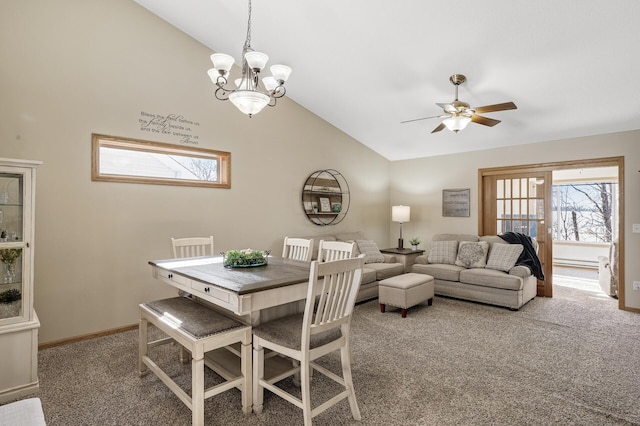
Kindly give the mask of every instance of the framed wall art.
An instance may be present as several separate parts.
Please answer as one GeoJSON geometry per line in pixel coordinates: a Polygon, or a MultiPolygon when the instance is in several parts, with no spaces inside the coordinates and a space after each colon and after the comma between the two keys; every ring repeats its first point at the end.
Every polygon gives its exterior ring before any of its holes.
{"type": "Polygon", "coordinates": [[[470,189],[466,189],[447,189],[443,190],[442,209],[442,213],[443,217],[470,217],[470,189]]]}
{"type": "Polygon", "coordinates": [[[330,199],[328,198],[323,197],[319,197],[319,200],[320,212],[331,212],[331,206],[330,199]]]}

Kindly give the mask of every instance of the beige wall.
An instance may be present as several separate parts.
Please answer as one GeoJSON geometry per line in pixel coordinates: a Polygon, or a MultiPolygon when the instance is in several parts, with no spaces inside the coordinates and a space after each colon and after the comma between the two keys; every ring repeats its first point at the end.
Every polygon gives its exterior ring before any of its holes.
{"type": "Polygon", "coordinates": [[[215,100],[208,75],[211,51],[129,0],[3,0],[0,9],[0,157],[35,159],[45,162],[38,172],[36,222],[35,306],[41,321],[40,344],[136,323],[138,303],[176,293],[151,277],[147,260],[170,257],[169,237],[214,235],[216,251],[247,247],[280,250],[283,236],[318,234],[328,230],[311,224],[302,213],[300,192],[306,176],[317,169],[334,168],[345,176],[352,190],[350,214],[331,231],[365,230],[368,236],[380,242],[388,241],[388,211],[389,200],[388,161],[288,99],[250,119],[237,111],[232,104],[215,100]],[[199,146],[232,152],[232,186],[231,190],[94,182],[90,178],[91,132],[179,144],[178,136],[145,133],[139,128],[140,111],[162,114],[180,114],[201,124],[192,132],[199,137],[199,146]]]}
{"type": "MultiPolygon", "coordinates": [[[[640,131],[625,132],[512,147],[445,156],[393,162],[390,167],[392,204],[403,204],[411,206],[411,221],[402,225],[405,241],[414,236],[421,236],[423,243],[420,248],[426,248],[428,242],[435,233],[448,232],[477,234],[478,228],[478,169],[484,168],[609,157],[624,156],[625,180],[624,196],[625,218],[624,226],[626,267],[625,276],[625,299],[627,307],[640,309],[640,291],[632,291],[632,281],[640,281],[640,263],[633,260],[640,258],[640,234],[631,233],[633,223],[640,223],[640,131]],[[471,188],[471,216],[467,218],[442,217],[442,188],[471,188]]],[[[398,233],[398,225],[393,223],[390,227],[390,242],[394,243],[398,233]]]]}
{"type": "MultiPolygon", "coordinates": [[[[618,155],[626,156],[626,259],[640,257],[639,234],[630,234],[632,222],[640,223],[638,132],[625,133],[482,152],[391,163],[288,99],[250,119],[240,113],[229,103],[213,100],[213,88],[206,74],[211,51],[129,0],[3,0],[0,7],[0,157],[42,160],[44,164],[38,171],[36,222],[35,305],[41,320],[40,343],[48,342],[136,323],[136,303],[174,294],[173,290],[151,278],[147,260],[168,257],[170,236],[215,235],[216,250],[250,247],[280,250],[282,236],[319,234],[327,231],[306,221],[300,205],[300,192],[305,177],[316,169],[335,168],[344,174],[351,188],[351,206],[347,219],[330,231],[362,230],[381,245],[394,245],[398,231],[397,224],[390,225],[390,203],[412,205],[412,221],[404,225],[405,241],[417,234],[425,241],[439,231],[477,232],[477,168],[618,155]],[[193,134],[199,136],[199,146],[232,151],[232,190],[92,182],[90,178],[90,137],[92,132],[178,144],[178,137],[147,134],[139,129],[140,111],[162,114],[180,114],[201,124],[193,134]],[[441,218],[441,189],[471,187],[472,214],[471,218],[441,218]]],[[[630,291],[632,279],[640,280],[640,265],[627,261],[627,303],[640,308],[640,298],[630,291]]]]}

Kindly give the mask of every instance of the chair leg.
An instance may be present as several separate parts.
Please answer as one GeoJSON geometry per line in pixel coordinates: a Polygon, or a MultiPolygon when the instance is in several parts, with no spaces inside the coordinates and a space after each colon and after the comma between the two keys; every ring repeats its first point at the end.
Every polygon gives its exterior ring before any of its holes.
{"type": "Polygon", "coordinates": [[[264,389],[260,382],[264,377],[264,348],[258,345],[254,341],[253,354],[253,411],[257,414],[261,414],[263,407],[263,401],[264,389]]]}
{"type": "Polygon", "coordinates": [[[147,365],[143,361],[143,357],[148,355],[148,321],[144,318],[139,318],[139,355],[138,359],[139,375],[141,377],[146,375],[148,371],[147,365]]]}
{"type": "Polygon", "coordinates": [[[178,344],[179,348],[179,359],[181,364],[185,364],[188,362],[189,354],[188,352],[182,345],[178,344]]]}
{"type": "Polygon", "coordinates": [[[252,362],[252,353],[251,336],[249,333],[247,341],[241,343],[241,373],[243,376],[243,382],[241,396],[242,394],[242,410],[245,415],[251,413],[252,409],[252,402],[253,400],[252,395],[253,391],[252,384],[251,366],[252,362]]]}
{"type": "Polygon", "coordinates": [[[306,363],[305,361],[301,362],[300,378],[301,380],[301,398],[303,407],[304,426],[312,426],[311,401],[310,389],[310,385],[311,373],[312,369],[307,359],[306,363]]]}
{"type": "Polygon", "coordinates": [[[343,376],[347,389],[349,392],[348,401],[351,409],[352,415],[355,420],[360,421],[361,417],[355,394],[351,371],[350,356],[350,346],[347,339],[347,342],[344,347],[341,348],[341,359],[343,372],[343,376]]]}
{"type": "Polygon", "coordinates": [[[385,311],[386,305],[384,304],[380,304],[380,311],[381,313],[385,313],[385,311]]]}
{"type": "Polygon", "coordinates": [[[407,309],[405,308],[401,308],[401,317],[404,318],[407,316],[407,309]]]}
{"type": "MultiPolygon", "coordinates": [[[[192,353],[192,394],[191,398],[192,420],[192,426],[197,426],[204,425],[204,355],[198,359],[195,358],[196,354],[192,353]]],[[[201,351],[194,350],[194,352],[199,352],[201,351]]]]}

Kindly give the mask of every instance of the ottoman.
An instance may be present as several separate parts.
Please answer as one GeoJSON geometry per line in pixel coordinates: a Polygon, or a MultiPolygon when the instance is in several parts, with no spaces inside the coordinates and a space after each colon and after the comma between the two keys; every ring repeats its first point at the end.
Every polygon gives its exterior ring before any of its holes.
{"type": "Polygon", "coordinates": [[[414,273],[407,273],[383,280],[379,282],[379,296],[380,310],[383,314],[387,304],[393,306],[401,308],[401,314],[403,318],[406,317],[407,309],[418,304],[428,300],[428,305],[432,305],[434,294],[434,278],[430,275],[414,273]]]}

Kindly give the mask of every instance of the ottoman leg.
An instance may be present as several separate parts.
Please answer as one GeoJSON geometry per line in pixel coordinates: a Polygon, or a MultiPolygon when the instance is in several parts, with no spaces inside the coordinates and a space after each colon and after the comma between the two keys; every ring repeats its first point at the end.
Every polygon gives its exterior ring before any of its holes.
{"type": "Polygon", "coordinates": [[[381,313],[385,313],[385,304],[380,304],[380,311],[381,313]]]}
{"type": "Polygon", "coordinates": [[[428,306],[432,306],[433,302],[433,298],[429,298],[431,299],[428,299],[428,306]]]}
{"type": "Polygon", "coordinates": [[[405,308],[401,308],[401,314],[402,318],[405,318],[407,314],[407,309],[405,308]]]}

